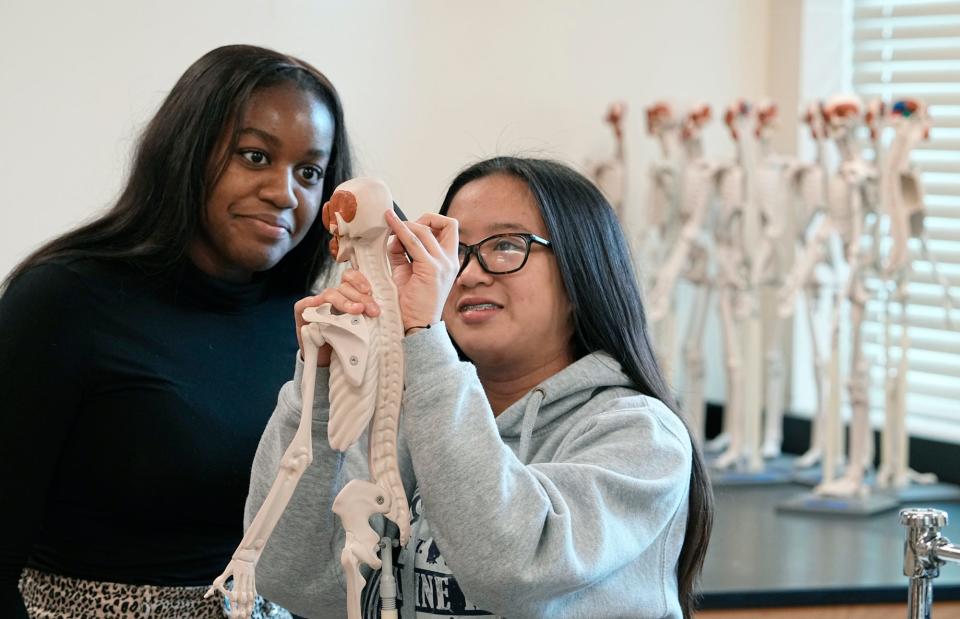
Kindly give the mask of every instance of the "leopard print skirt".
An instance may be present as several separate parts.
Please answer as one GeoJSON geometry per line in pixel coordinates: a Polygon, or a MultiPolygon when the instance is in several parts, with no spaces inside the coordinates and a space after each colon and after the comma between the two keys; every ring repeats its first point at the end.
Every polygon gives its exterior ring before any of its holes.
{"type": "MultiPolygon", "coordinates": [[[[228,616],[222,595],[216,595],[204,600],[208,586],[172,586],[136,585],[85,580],[53,574],[27,568],[22,573],[19,586],[27,612],[31,619],[222,619],[228,616]]],[[[290,619],[291,615],[286,610],[257,596],[252,619],[290,619]]]]}

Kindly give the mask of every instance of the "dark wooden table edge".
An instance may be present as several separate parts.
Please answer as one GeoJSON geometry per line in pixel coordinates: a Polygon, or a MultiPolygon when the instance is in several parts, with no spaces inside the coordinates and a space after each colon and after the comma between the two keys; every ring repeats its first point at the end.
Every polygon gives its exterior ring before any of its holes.
{"type": "MultiPolygon", "coordinates": [[[[742,609],[802,606],[875,604],[888,603],[906,603],[907,599],[906,579],[903,587],[850,588],[822,589],[706,592],[702,593],[698,606],[698,610],[742,609]]],[[[953,601],[960,600],[960,585],[954,584],[938,587],[934,580],[933,601],[953,601]]]]}

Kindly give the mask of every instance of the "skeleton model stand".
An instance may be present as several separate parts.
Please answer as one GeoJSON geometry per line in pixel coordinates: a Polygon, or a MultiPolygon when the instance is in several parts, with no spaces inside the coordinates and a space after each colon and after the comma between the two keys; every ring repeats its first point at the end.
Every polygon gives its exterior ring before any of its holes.
{"type": "MultiPolygon", "coordinates": [[[[835,97],[828,102],[825,111],[829,131],[842,157],[838,173],[831,182],[829,198],[830,219],[842,241],[849,270],[842,293],[837,299],[832,326],[832,349],[835,361],[831,371],[831,388],[839,392],[838,350],[841,309],[845,300],[850,302],[851,344],[850,378],[848,384],[852,417],[849,435],[849,451],[845,473],[838,479],[833,479],[833,473],[825,465],[823,482],[814,490],[818,495],[842,498],[851,497],[864,497],[870,492],[863,479],[872,457],[872,434],[869,422],[868,366],[862,351],[861,330],[868,296],[864,283],[865,271],[870,262],[864,254],[861,243],[866,228],[868,215],[872,214],[876,226],[877,213],[875,199],[876,174],[859,156],[855,143],[854,132],[860,121],[861,104],[855,97],[835,97]]],[[[842,432],[839,407],[830,406],[829,414],[835,416],[828,425],[827,443],[831,444],[831,432],[842,432]]]]}
{"type": "Polygon", "coordinates": [[[695,286],[693,309],[690,314],[683,348],[685,385],[683,392],[684,408],[696,440],[702,444],[705,424],[705,408],[703,392],[704,369],[703,354],[703,335],[712,283],[708,273],[711,251],[708,216],[713,195],[713,177],[716,172],[716,166],[704,158],[700,135],[703,127],[710,119],[710,107],[704,104],[690,111],[685,117],[681,135],[684,158],[681,170],[679,210],[680,231],[657,275],[656,282],[649,296],[648,308],[650,320],[658,325],[674,308],[673,298],[676,282],[681,274],[695,286]]]}
{"type": "MultiPolygon", "coordinates": [[[[828,210],[816,226],[782,293],[781,312],[792,312],[794,293],[814,276],[814,267],[829,250],[833,256],[834,264],[838,264],[836,244],[841,243],[850,268],[847,285],[838,287],[831,323],[830,354],[826,385],[828,395],[821,425],[823,450],[823,483],[817,489],[827,495],[853,496],[862,493],[862,469],[855,466],[851,477],[841,484],[834,484],[843,455],[843,427],[841,413],[840,361],[839,354],[841,313],[845,301],[849,296],[861,318],[866,300],[856,262],[860,260],[860,242],[863,220],[863,190],[869,171],[856,153],[853,132],[859,120],[861,105],[856,97],[834,97],[822,110],[829,134],[835,141],[843,159],[840,171],[828,181],[828,210]]],[[[864,457],[863,427],[851,434],[859,459],[864,457]]],[[[857,386],[850,392],[866,398],[866,391],[857,386]]],[[[858,403],[858,411],[866,410],[858,403]]],[[[869,424],[866,418],[867,430],[869,434],[869,424]]]]}
{"type": "Polygon", "coordinates": [[[719,169],[720,216],[716,228],[720,306],[727,364],[727,400],[724,415],[730,438],[727,450],[712,462],[712,466],[722,472],[712,476],[716,484],[769,484],[789,481],[789,471],[778,462],[765,463],[764,459],[780,456],[785,391],[782,348],[783,320],[773,311],[774,299],[771,289],[763,296],[764,288],[777,289],[782,285],[792,259],[790,243],[792,224],[787,213],[794,162],[774,153],[769,141],[775,125],[777,110],[772,102],[764,101],[755,107],[742,100],[728,107],[724,118],[737,148],[737,160],[719,169]]]}
{"type": "Polygon", "coordinates": [[[817,318],[823,285],[816,267],[829,264],[835,281],[839,259],[830,250],[828,229],[823,220],[827,210],[828,178],[824,149],[826,130],[821,103],[810,103],[803,112],[803,122],[808,126],[816,147],[814,160],[810,162],[795,161],[789,173],[795,207],[795,229],[798,248],[798,254],[778,296],[780,319],[790,318],[794,314],[797,294],[802,291],[805,298],[805,314],[812,351],[815,398],[815,409],[811,424],[811,442],[808,450],[794,461],[794,466],[799,469],[807,469],[820,463],[824,451],[823,438],[824,415],[828,407],[828,388],[825,375],[828,366],[825,342],[830,334],[821,328],[817,318]]]}
{"type": "Polygon", "coordinates": [[[935,280],[943,286],[946,318],[949,325],[952,304],[947,280],[940,274],[927,246],[926,232],[924,228],[924,194],[920,176],[910,165],[909,156],[912,149],[929,135],[929,121],[924,103],[909,99],[896,102],[891,108],[889,117],[896,132],[889,149],[877,163],[881,168],[881,197],[884,210],[889,215],[892,246],[883,267],[883,276],[894,284],[894,293],[887,299],[900,305],[899,361],[895,364],[890,353],[892,341],[889,311],[885,312],[886,319],[885,338],[886,357],[885,394],[885,423],[882,438],[881,463],[877,476],[877,486],[904,490],[910,483],[931,484],[938,480],[935,475],[918,473],[909,468],[909,444],[905,421],[906,412],[905,401],[910,340],[907,317],[908,283],[913,270],[908,244],[909,238],[917,239],[923,257],[930,265],[935,280]]]}
{"type": "Polygon", "coordinates": [[[721,470],[741,466],[749,457],[748,469],[755,472],[762,468],[758,448],[751,453],[753,442],[759,443],[759,432],[752,431],[755,420],[750,418],[754,412],[759,419],[759,397],[753,403],[758,409],[749,411],[744,388],[747,383],[760,383],[755,378],[761,372],[744,372],[744,318],[753,312],[749,262],[744,252],[747,247],[757,247],[758,227],[748,230],[747,222],[751,189],[747,148],[743,140],[750,132],[746,130],[752,107],[745,101],[739,101],[726,109],[725,122],[737,147],[737,156],[734,161],[720,168],[718,175],[719,210],[716,228],[717,283],[724,344],[726,377],[726,399],[724,413],[729,440],[725,451],[712,462],[713,467],[721,470]],[[753,244],[748,246],[748,236],[752,238],[753,244]]]}
{"type": "MultiPolygon", "coordinates": [[[[655,287],[657,276],[650,269],[651,265],[663,264],[679,233],[680,133],[680,126],[670,105],[664,102],[658,102],[646,109],[648,134],[658,140],[662,157],[650,166],[650,197],[647,202],[645,235],[642,241],[638,271],[641,275],[644,290],[649,293],[655,287]]],[[[652,321],[654,341],[659,362],[668,381],[673,384],[675,329],[673,310],[667,312],[660,321],[652,321]]]]}
{"type": "MultiPolygon", "coordinates": [[[[858,98],[851,96],[832,97],[823,110],[830,137],[835,141],[841,160],[837,173],[830,179],[827,215],[813,241],[826,242],[831,238],[839,238],[849,267],[843,286],[838,287],[831,325],[831,357],[829,375],[830,394],[823,426],[824,438],[823,479],[811,495],[803,495],[779,506],[782,510],[868,515],[896,507],[897,500],[888,496],[872,495],[864,477],[873,457],[868,395],[868,364],[862,353],[861,331],[868,294],[864,282],[866,269],[878,261],[862,249],[862,240],[868,229],[868,216],[872,216],[872,225],[876,227],[879,213],[876,208],[876,172],[860,158],[854,135],[859,124],[862,107],[858,98]],[[842,453],[843,428],[840,403],[840,322],[845,301],[850,305],[850,376],[848,386],[852,417],[849,433],[849,450],[846,469],[841,476],[836,477],[836,469],[842,453]]],[[[872,253],[879,250],[876,241],[871,248],[872,253]]]]}
{"type": "MultiPolygon", "coordinates": [[[[756,195],[761,221],[760,243],[753,261],[751,277],[752,285],[759,293],[762,308],[768,305],[768,296],[763,292],[782,286],[792,262],[791,239],[791,222],[786,211],[789,200],[789,185],[793,162],[775,153],[770,143],[777,121],[777,107],[771,100],[764,100],[757,106],[755,131],[758,149],[756,163],[756,195]]],[[[781,453],[785,392],[783,337],[786,321],[776,313],[764,312],[765,364],[765,397],[762,454],[764,458],[775,458],[781,453]]]]}
{"type": "MultiPolygon", "coordinates": [[[[381,538],[368,522],[374,514],[382,514],[398,526],[401,546],[407,543],[410,533],[409,510],[397,463],[397,436],[403,379],[402,322],[386,250],[388,229],[383,215],[394,206],[387,186],[374,179],[354,179],[340,185],[322,211],[323,223],[335,235],[330,247],[339,262],[348,261],[367,277],[382,314],[375,318],[345,314],[333,314],[329,304],[306,310],[303,317],[309,323],[301,329],[304,352],[301,422],[283,457],[279,474],[224,573],[216,579],[207,596],[217,588],[231,601],[231,619],[249,618],[255,594],[254,569],[268,539],[286,507],[303,472],[312,461],[312,409],[315,371],[320,346],[329,343],[333,352],[330,365],[330,417],[327,437],[333,449],[345,452],[368,427],[370,481],[355,479],[348,482],[333,501],[333,510],[339,517],[347,534],[340,561],[346,573],[348,618],[361,619],[360,595],[365,582],[360,572],[360,562],[380,569],[379,549],[387,566],[393,550],[389,538],[381,538]],[[234,579],[233,591],[227,591],[223,585],[231,575],[234,579]]],[[[383,617],[396,617],[393,574],[384,573],[381,583],[383,617]]]]}

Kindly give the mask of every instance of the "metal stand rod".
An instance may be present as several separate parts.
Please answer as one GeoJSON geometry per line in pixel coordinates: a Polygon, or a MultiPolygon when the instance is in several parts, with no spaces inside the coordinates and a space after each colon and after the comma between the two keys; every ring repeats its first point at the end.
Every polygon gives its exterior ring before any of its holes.
{"type": "Polygon", "coordinates": [[[947,562],[960,563],[960,546],[950,544],[949,540],[943,537],[939,531],[947,524],[948,518],[946,511],[924,508],[911,508],[900,511],[900,523],[907,528],[907,535],[904,547],[904,574],[910,578],[907,619],[931,619],[933,598],[933,579],[939,576],[939,568],[947,562]]]}
{"type": "Polygon", "coordinates": [[[944,561],[952,563],[960,563],[960,546],[953,544],[948,544],[937,549],[936,553],[938,558],[944,561]]]}
{"type": "Polygon", "coordinates": [[[908,594],[908,619],[931,619],[931,615],[933,596],[933,581],[929,578],[911,578],[908,594]]]}

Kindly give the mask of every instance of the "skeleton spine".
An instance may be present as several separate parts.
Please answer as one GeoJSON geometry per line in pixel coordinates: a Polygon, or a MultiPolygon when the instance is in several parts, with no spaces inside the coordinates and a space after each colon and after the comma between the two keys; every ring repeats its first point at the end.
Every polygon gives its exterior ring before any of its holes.
{"type": "Polygon", "coordinates": [[[399,526],[401,533],[401,543],[405,543],[409,533],[409,510],[397,463],[397,436],[403,384],[402,326],[399,309],[397,289],[392,280],[384,242],[384,247],[377,248],[361,245],[357,247],[357,258],[361,271],[366,274],[372,286],[373,294],[381,309],[372,338],[371,347],[381,351],[375,358],[379,359],[376,411],[371,425],[369,462],[372,476],[375,482],[391,495],[392,502],[387,517],[399,526]]]}

